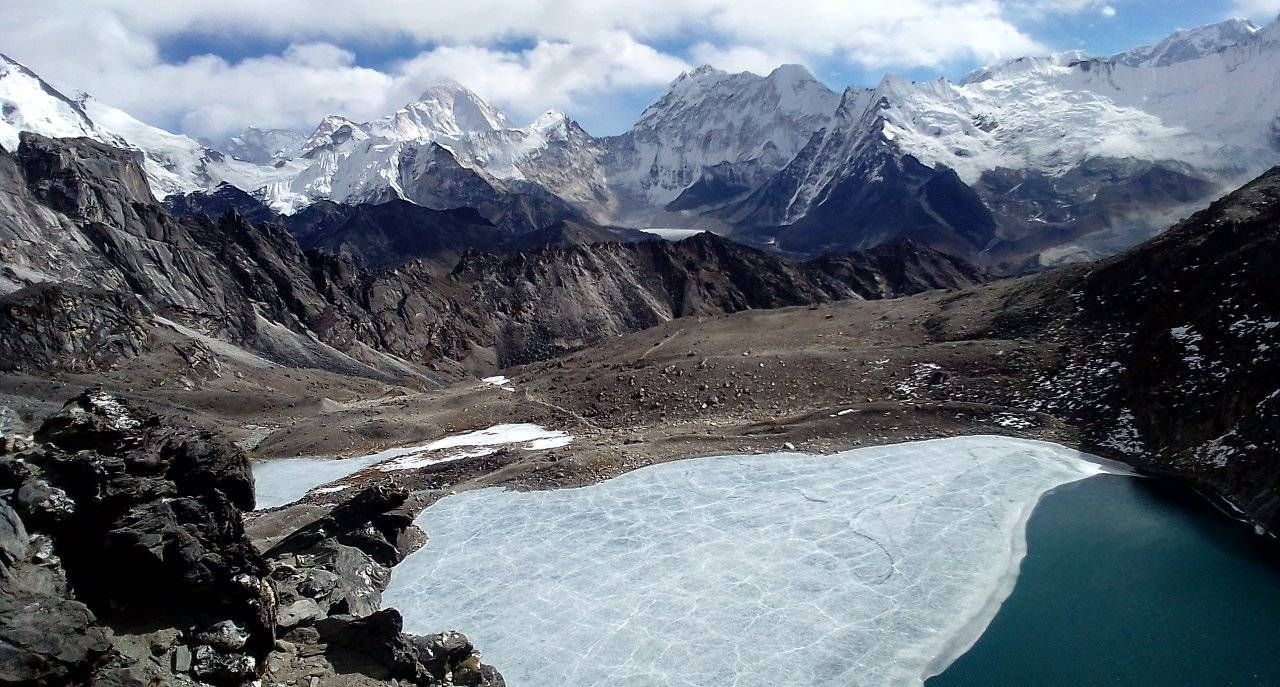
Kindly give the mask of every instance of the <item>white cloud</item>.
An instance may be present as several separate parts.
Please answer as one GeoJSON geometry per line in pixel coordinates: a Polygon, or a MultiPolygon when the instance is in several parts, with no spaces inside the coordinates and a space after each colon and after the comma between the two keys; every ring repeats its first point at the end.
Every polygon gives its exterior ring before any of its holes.
{"type": "Polygon", "coordinates": [[[623,32],[604,32],[572,43],[541,41],[530,49],[518,52],[496,50],[477,46],[440,47],[423,53],[395,66],[399,100],[406,101],[417,95],[423,85],[448,78],[455,79],[498,105],[511,109],[515,116],[528,118],[550,108],[569,109],[578,99],[621,88],[662,85],[690,66],[685,61],[638,42],[623,32]]]}
{"type": "Polygon", "coordinates": [[[766,75],[782,64],[804,64],[807,60],[798,54],[789,52],[777,53],[746,45],[736,45],[720,47],[707,42],[699,42],[690,49],[691,61],[698,64],[708,64],[723,70],[733,72],[747,71],[762,75],[766,75]]]}
{"type": "Polygon", "coordinates": [[[1234,4],[1234,15],[1269,21],[1276,19],[1280,14],[1280,0],[1236,0],[1234,4]]]}
{"type": "Polygon", "coordinates": [[[149,121],[175,123],[195,135],[217,135],[251,123],[267,126],[307,126],[329,111],[366,119],[389,111],[441,77],[454,78],[511,111],[517,120],[551,107],[572,111],[580,103],[606,101],[608,95],[667,82],[692,63],[709,62],[726,69],[766,72],[783,62],[838,64],[845,62],[873,71],[937,66],[963,61],[986,62],[1045,50],[1016,23],[1028,13],[1099,11],[1099,0],[870,0],[590,0],[370,0],[354,5],[345,0],[9,0],[0,18],[0,48],[61,87],[82,88],[149,121]],[[174,62],[160,48],[196,36],[235,40],[248,46],[287,43],[285,51],[233,61],[207,55],[174,62]],[[398,49],[410,45],[406,59],[374,69],[358,65],[351,49],[398,49]]]}
{"type": "Polygon", "coordinates": [[[1105,17],[1114,17],[1117,13],[1117,9],[1113,3],[1106,0],[1005,0],[1006,8],[1014,14],[1043,19],[1053,15],[1074,14],[1088,12],[1095,12],[1105,17]]]}

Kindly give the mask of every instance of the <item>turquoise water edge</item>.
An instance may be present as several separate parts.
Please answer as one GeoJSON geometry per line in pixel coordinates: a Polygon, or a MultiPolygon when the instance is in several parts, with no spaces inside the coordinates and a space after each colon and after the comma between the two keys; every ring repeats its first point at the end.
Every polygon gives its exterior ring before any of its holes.
{"type": "Polygon", "coordinates": [[[1280,686],[1280,554],[1274,546],[1214,510],[1204,499],[1182,487],[1157,481],[1114,475],[1103,475],[1057,488],[1044,497],[1027,524],[1027,554],[1014,590],[976,644],[941,674],[928,680],[925,687],[984,687],[1185,686],[1189,687],[1280,686]]]}

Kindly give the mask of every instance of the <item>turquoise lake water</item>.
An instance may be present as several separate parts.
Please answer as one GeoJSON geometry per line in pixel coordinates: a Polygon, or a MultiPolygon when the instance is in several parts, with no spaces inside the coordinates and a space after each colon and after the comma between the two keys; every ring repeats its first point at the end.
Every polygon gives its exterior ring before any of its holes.
{"type": "Polygon", "coordinates": [[[973,648],[941,674],[927,681],[925,687],[1028,687],[1145,686],[1176,687],[1280,686],[1280,555],[1275,547],[1229,520],[1192,492],[1159,481],[1104,475],[1060,487],[1045,496],[1027,526],[1028,551],[1013,592],[973,648]]]}

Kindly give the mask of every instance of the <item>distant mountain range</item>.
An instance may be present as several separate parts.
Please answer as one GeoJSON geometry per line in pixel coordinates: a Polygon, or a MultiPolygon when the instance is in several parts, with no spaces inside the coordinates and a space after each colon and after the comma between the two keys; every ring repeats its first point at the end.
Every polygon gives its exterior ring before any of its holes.
{"type": "Polygon", "coordinates": [[[1110,254],[1132,245],[1280,160],[1280,24],[1259,28],[1242,19],[1175,33],[1159,43],[1103,58],[1074,53],[1016,59],[977,71],[957,83],[886,78],[876,87],[833,92],[799,66],[782,66],[765,77],[701,67],[678,77],[627,133],[594,137],[561,112],[547,112],[525,127],[512,127],[506,116],[458,83],[433,85],[417,100],[374,122],[356,122],[337,114],[325,117],[311,133],[252,128],[225,141],[205,143],[157,129],[84,95],[69,99],[11,59],[0,59],[0,146],[13,151],[19,130],[55,137],[82,136],[139,150],[151,191],[162,198],[233,184],[284,216],[322,201],[354,205],[402,200],[436,210],[475,208],[484,220],[516,236],[567,222],[642,228],[702,228],[798,257],[863,249],[907,238],[999,272],[1018,272],[1110,254]]]}

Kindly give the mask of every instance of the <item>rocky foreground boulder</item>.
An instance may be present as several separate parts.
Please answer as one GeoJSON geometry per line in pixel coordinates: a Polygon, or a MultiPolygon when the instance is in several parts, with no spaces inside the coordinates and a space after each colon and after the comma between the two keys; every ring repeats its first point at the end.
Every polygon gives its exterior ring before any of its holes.
{"type": "Polygon", "coordinates": [[[390,567],[421,542],[404,507],[407,491],[374,487],[283,539],[276,552],[260,553],[246,534],[242,514],[254,506],[253,480],[247,455],[218,434],[194,429],[95,389],[79,395],[31,434],[8,412],[0,452],[0,685],[243,685],[255,683],[320,685],[377,684],[377,680],[399,680],[418,685],[501,685],[501,676],[481,663],[467,639],[456,632],[422,638],[402,634],[399,613],[377,607],[390,567]],[[300,657],[312,659],[299,674],[300,657]]]}

